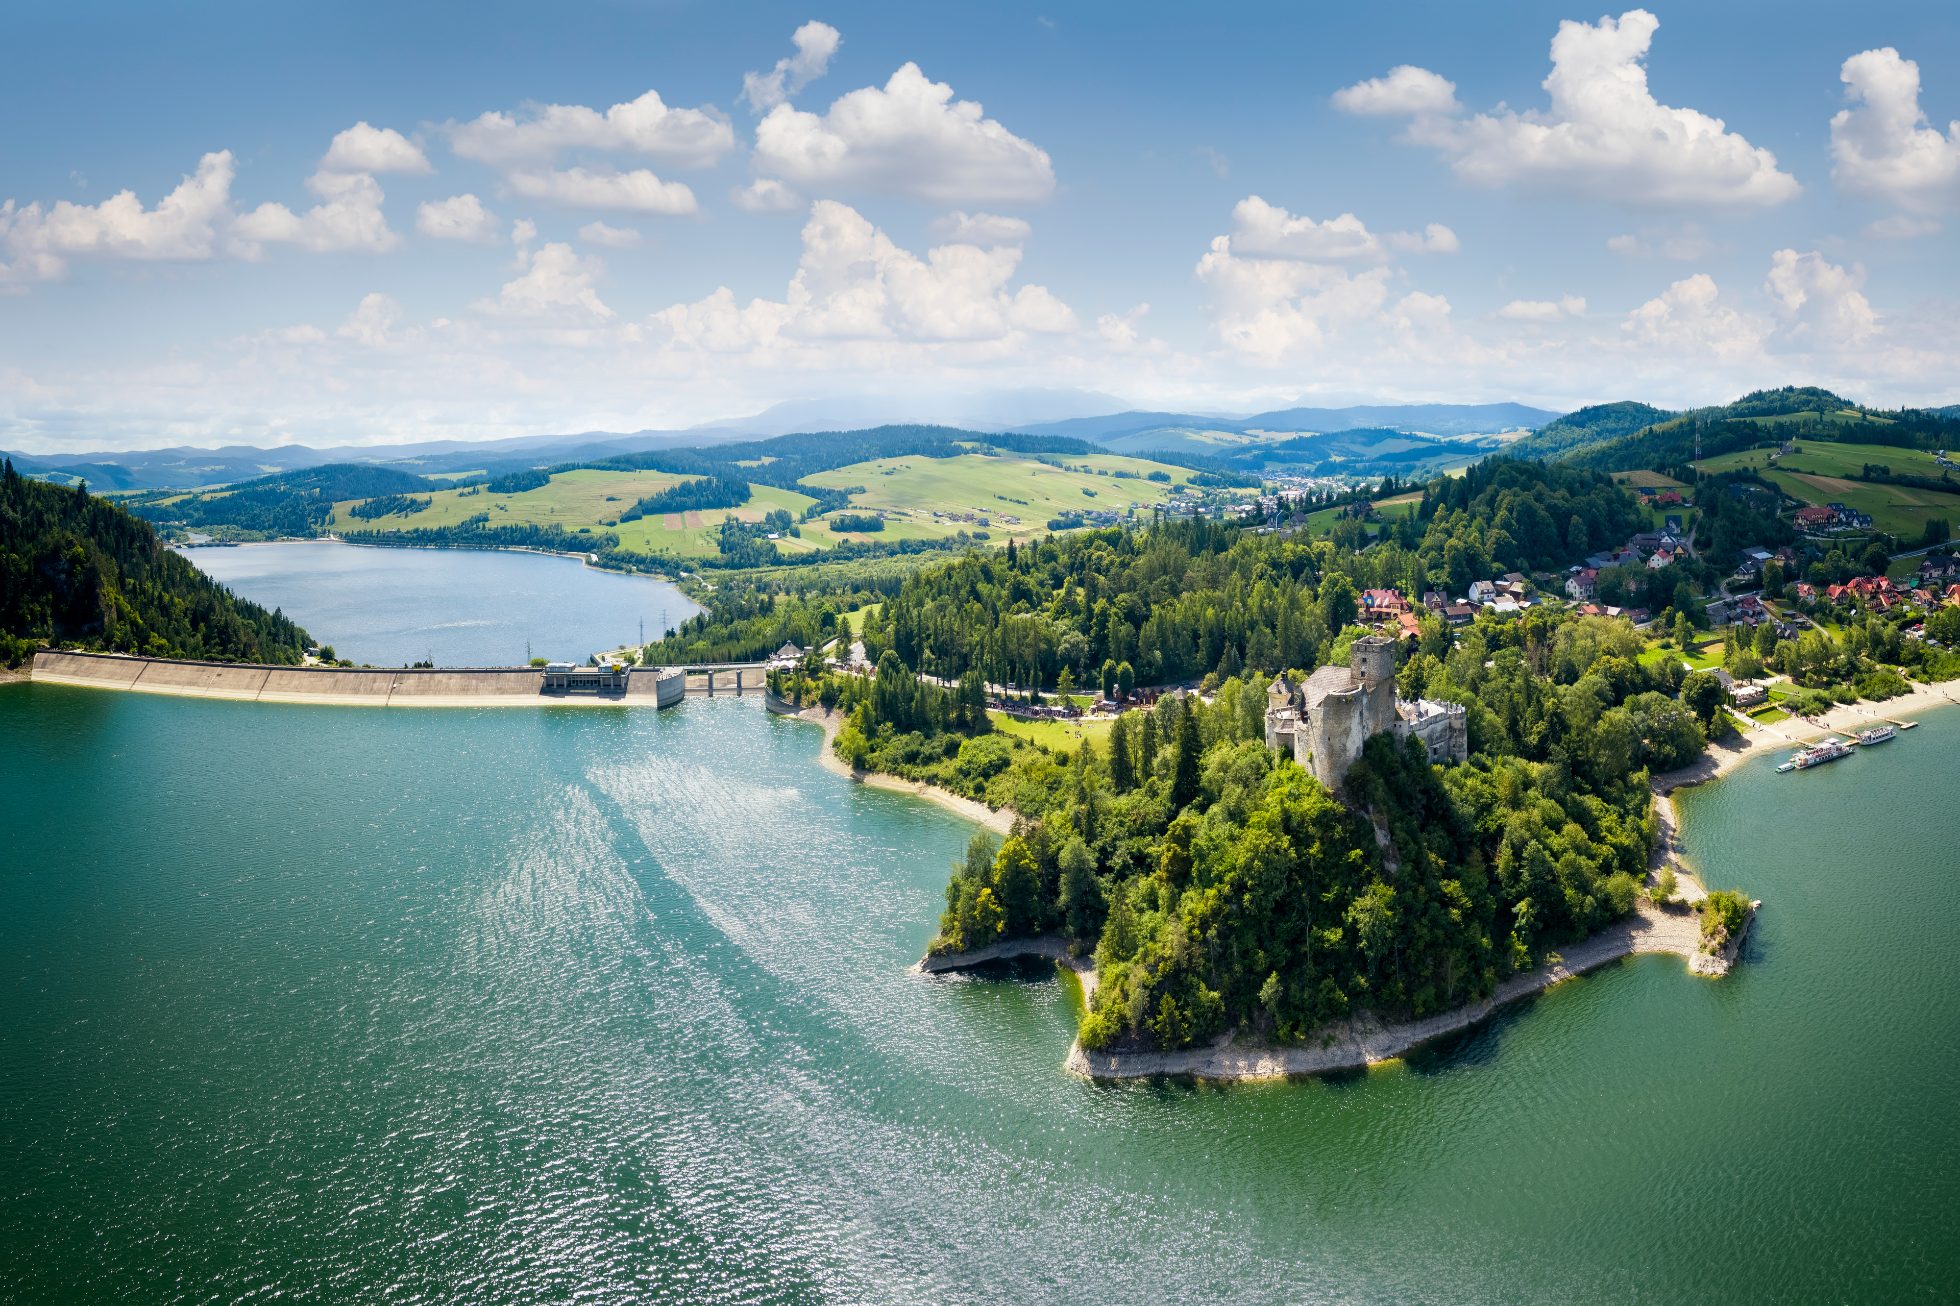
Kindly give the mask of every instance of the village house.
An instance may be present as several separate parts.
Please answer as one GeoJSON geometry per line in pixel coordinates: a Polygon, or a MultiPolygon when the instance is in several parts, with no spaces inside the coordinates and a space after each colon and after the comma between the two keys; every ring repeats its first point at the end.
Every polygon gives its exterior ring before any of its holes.
{"type": "Polygon", "coordinates": [[[1361,596],[1362,604],[1369,614],[1379,619],[1409,612],[1411,607],[1408,601],[1400,592],[1390,589],[1366,589],[1361,596]]]}
{"type": "Polygon", "coordinates": [[[1589,567],[1579,570],[1568,578],[1565,586],[1566,592],[1574,601],[1589,602],[1596,597],[1598,569],[1589,567]]]}
{"type": "Polygon", "coordinates": [[[1840,525],[1855,529],[1870,529],[1874,523],[1870,514],[1850,508],[1840,502],[1832,502],[1828,506],[1840,525]]]}

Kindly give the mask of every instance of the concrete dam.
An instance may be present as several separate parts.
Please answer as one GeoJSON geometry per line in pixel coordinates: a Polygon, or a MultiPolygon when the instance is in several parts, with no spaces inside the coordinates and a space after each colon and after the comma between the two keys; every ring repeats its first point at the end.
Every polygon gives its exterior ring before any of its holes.
{"type": "MultiPolygon", "coordinates": [[[[683,668],[628,668],[614,677],[591,677],[606,688],[585,688],[581,677],[549,684],[543,668],[396,669],[278,666],[204,662],[44,650],[35,654],[31,679],[37,682],[227,700],[393,707],[592,705],[672,707],[693,689],[683,668]]],[[[711,669],[705,683],[715,683],[711,669]]]]}

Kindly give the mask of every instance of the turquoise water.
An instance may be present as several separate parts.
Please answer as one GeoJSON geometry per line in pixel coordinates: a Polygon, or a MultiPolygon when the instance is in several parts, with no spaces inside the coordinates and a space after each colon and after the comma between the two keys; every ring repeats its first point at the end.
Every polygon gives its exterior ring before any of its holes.
{"type": "Polygon", "coordinates": [[[329,541],[187,549],[186,556],[241,596],[283,611],[343,658],[378,666],[401,666],[431,658],[438,666],[512,666],[535,656],[583,662],[591,654],[639,642],[642,623],[648,640],[694,615],[700,609],[671,584],[646,577],[599,570],[563,557],[503,551],[358,547],[329,541]]]}
{"type": "Polygon", "coordinates": [[[1742,968],[1724,982],[1695,980],[1671,957],[1639,958],[1569,984],[1409,1063],[1330,1081],[1243,1086],[1089,1085],[1061,1074],[1076,997],[1039,966],[1012,980],[928,980],[905,973],[929,935],[946,869],[971,827],[914,799],[857,788],[815,767],[818,731],[728,700],[672,710],[390,711],[200,702],[36,686],[0,690],[0,1299],[451,1301],[1342,1301],[1939,1299],[1955,1283],[1960,1022],[1952,776],[1960,755],[1960,712],[1935,713],[1898,743],[1808,776],[1778,776],[1760,764],[1683,799],[1691,854],[1768,902],[1742,968]]]}

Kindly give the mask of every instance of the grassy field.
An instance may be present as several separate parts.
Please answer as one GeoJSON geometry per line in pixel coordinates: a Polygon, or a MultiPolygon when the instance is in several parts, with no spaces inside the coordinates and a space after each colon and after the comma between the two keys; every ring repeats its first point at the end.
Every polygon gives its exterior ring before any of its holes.
{"type": "Polygon", "coordinates": [[[882,610],[883,603],[873,603],[839,614],[839,622],[841,626],[848,627],[854,634],[861,633],[866,621],[875,619],[882,610]]]}
{"type": "Polygon", "coordinates": [[[1699,641],[1686,653],[1670,645],[1664,645],[1658,641],[1651,642],[1638,656],[1638,662],[1649,667],[1655,666],[1668,659],[1686,663],[1691,670],[1712,670],[1723,665],[1725,645],[1723,640],[1699,641]]]}
{"type": "MultiPolygon", "coordinates": [[[[372,531],[454,526],[479,513],[489,515],[489,525],[556,525],[570,532],[600,533],[610,529],[629,550],[703,557],[715,553],[714,529],[727,517],[756,522],[774,508],[785,508],[794,516],[813,501],[811,497],[763,485],[753,485],[751,501],[737,508],[665,514],[616,525],[619,514],[641,498],[691,478],[655,471],[610,471],[579,469],[555,474],[545,486],[515,494],[496,494],[485,489],[436,491],[425,510],[371,519],[355,518],[348,512],[351,502],[337,504],[332,522],[334,532],[350,536],[372,531]]],[[[785,551],[814,547],[792,539],[783,540],[785,551]]]]}
{"type": "Polygon", "coordinates": [[[1857,473],[1866,464],[1884,465],[1899,474],[1937,478],[1944,472],[1930,451],[1887,445],[1857,444],[1797,439],[1790,454],[1771,459],[1772,449],[1744,450],[1705,460],[1697,465],[1704,471],[1718,472],[1742,469],[1762,470],[1766,468],[1831,477],[1846,477],[1857,473]]]}
{"type": "MultiPolygon", "coordinates": [[[[808,553],[850,541],[938,540],[983,529],[996,542],[1048,532],[1047,521],[1064,513],[1146,507],[1162,502],[1192,478],[1190,470],[1121,455],[1094,454],[1041,461],[1031,458],[968,454],[946,459],[913,456],[856,464],[812,476],[807,483],[820,488],[864,487],[850,499],[849,513],[881,513],[886,527],[876,533],[837,532],[823,518],[805,523],[776,542],[784,554],[808,553]],[[1169,481],[1145,479],[1160,470],[1169,481]]],[[[815,501],[809,494],[753,483],[751,501],[736,508],[660,514],[623,523],[618,520],[637,500],[691,478],[663,472],[578,469],[554,474],[545,486],[515,494],[498,494],[481,487],[434,491],[427,509],[371,519],[351,515],[352,501],[337,504],[330,527],[344,537],[382,531],[455,526],[481,513],[491,525],[557,526],[574,534],[614,533],[623,549],[683,558],[712,556],[716,551],[716,530],[724,520],[759,521],[772,510],[784,509],[795,519],[815,501]]]]}
{"type": "Polygon", "coordinates": [[[873,536],[835,533],[821,520],[804,525],[804,539],[825,547],[845,539],[941,539],[963,531],[986,530],[995,539],[1046,533],[1048,520],[1063,513],[1147,507],[1162,502],[1193,475],[1189,470],[1118,455],[1067,456],[1048,463],[1029,458],[968,454],[950,458],[910,456],[854,464],[808,477],[805,483],[822,488],[863,487],[851,496],[849,513],[882,512],[887,527],[873,536]],[[1172,479],[1167,483],[1143,479],[1151,471],[1162,471],[1172,479]],[[1135,477],[1116,477],[1118,470],[1136,473],[1135,477]]]}
{"type": "Polygon", "coordinates": [[[1931,452],[1895,446],[1855,444],[1798,439],[1791,454],[1771,460],[1771,449],[1741,451],[1705,460],[1697,466],[1709,472],[1752,470],[1793,498],[1807,504],[1821,505],[1836,502],[1872,515],[1875,528],[1905,540],[1917,539],[1929,519],[1942,518],[1960,526],[1960,494],[1847,479],[1868,463],[1887,466],[1896,474],[1938,478],[1942,472],[1931,452]]]}
{"type": "Polygon", "coordinates": [[[1084,722],[1044,721],[1027,721],[992,711],[989,715],[996,731],[1034,742],[1056,751],[1074,753],[1086,740],[1098,746],[1105,746],[1113,723],[1110,718],[1084,722]]]}
{"type": "Polygon", "coordinates": [[[1819,504],[1837,502],[1872,515],[1875,528],[1905,540],[1917,539],[1929,519],[1943,518],[1950,523],[1960,523],[1960,495],[1787,471],[1778,468],[1763,475],[1786,493],[1806,503],[1819,504]]]}
{"type": "Polygon", "coordinates": [[[1684,487],[1684,483],[1653,470],[1637,470],[1612,473],[1612,479],[1617,483],[1634,488],[1679,489],[1684,487]]]}

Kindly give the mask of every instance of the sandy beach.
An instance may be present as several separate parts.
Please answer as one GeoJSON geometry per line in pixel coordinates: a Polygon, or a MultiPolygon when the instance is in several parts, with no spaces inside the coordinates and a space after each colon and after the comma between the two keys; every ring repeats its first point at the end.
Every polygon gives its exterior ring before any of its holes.
{"type": "Polygon", "coordinates": [[[1010,812],[994,810],[983,804],[932,785],[883,774],[855,769],[836,756],[832,744],[842,725],[842,714],[827,711],[819,706],[788,715],[793,719],[815,724],[823,730],[824,736],[819,752],[819,762],[828,771],[851,778],[868,787],[906,794],[929,801],[1004,836],[1011,831],[1014,817],[1010,812]]]}
{"type": "Polygon", "coordinates": [[[1710,742],[1706,754],[1693,765],[1652,777],[1656,793],[1662,795],[1684,786],[1703,782],[1727,773],[1761,752],[1790,752],[1830,734],[1844,735],[1871,725],[1915,716],[1930,710],[1960,702],[1960,681],[1916,686],[1910,693],[1881,702],[1863,702],[1838,706],[1815,718],[1792,717],[1772,724],[1757,724],[1741,735],[1710,742]]]}

